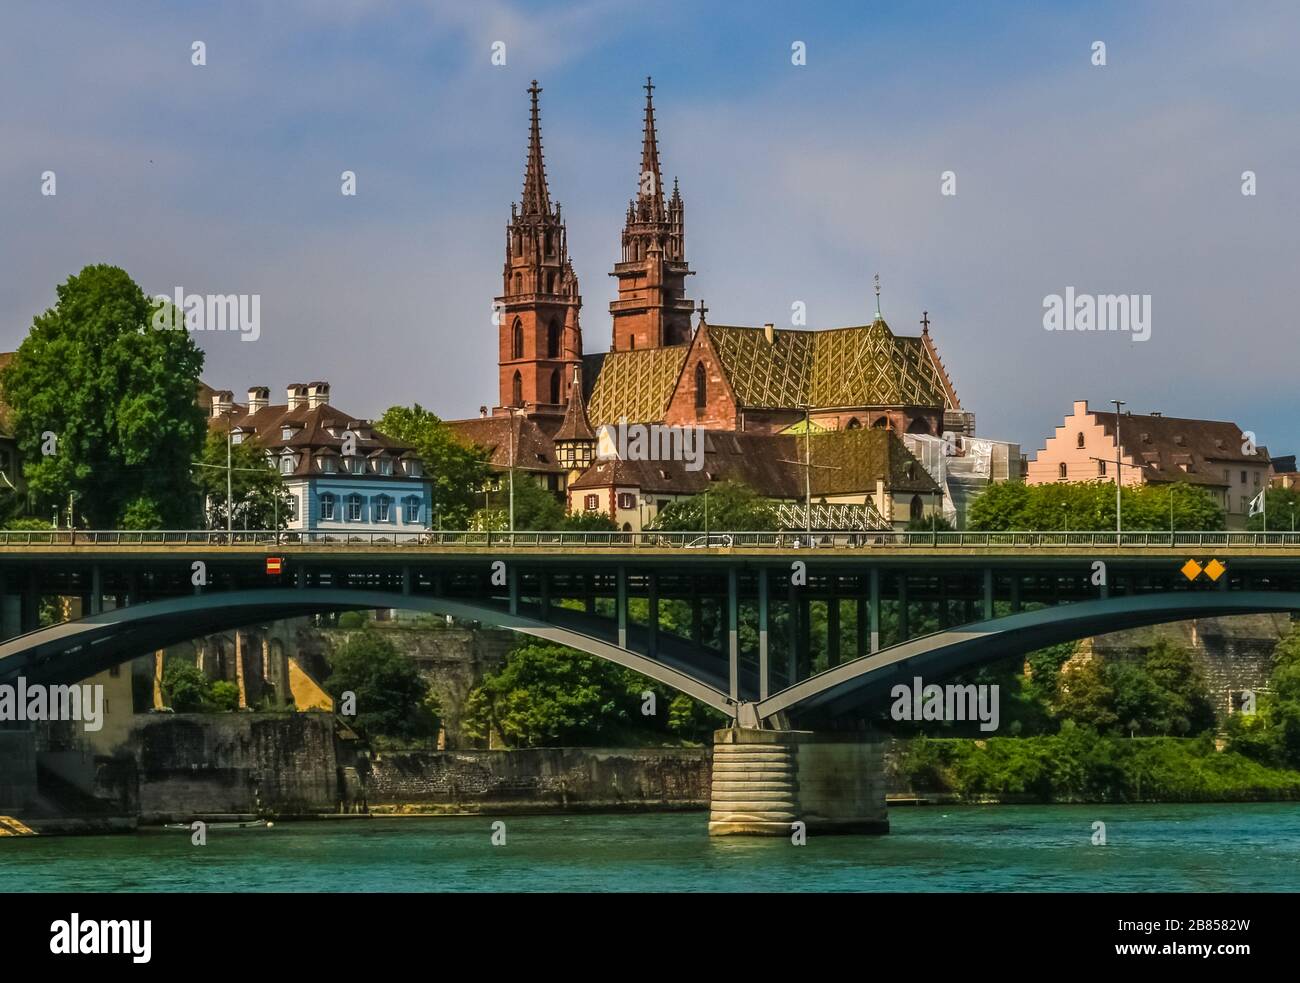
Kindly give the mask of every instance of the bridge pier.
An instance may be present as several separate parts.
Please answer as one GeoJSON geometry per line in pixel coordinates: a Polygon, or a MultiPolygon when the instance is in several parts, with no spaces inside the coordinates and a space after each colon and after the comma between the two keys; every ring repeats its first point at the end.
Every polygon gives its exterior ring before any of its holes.
{"type": "Polygon", "coordinates": [[[883,740],[856,733],[761,730],[750,726],[717,730],[714,735],[709,836],[748,835],[791,836],[796,822],[803,822],[809,834],[851,833],[864,834],[887,834],[889,826],[885,798],[883,740]]]}

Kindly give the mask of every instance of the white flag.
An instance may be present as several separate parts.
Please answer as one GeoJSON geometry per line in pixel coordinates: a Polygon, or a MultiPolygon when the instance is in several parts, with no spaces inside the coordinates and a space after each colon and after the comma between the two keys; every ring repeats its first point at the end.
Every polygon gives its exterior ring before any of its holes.
{"type": "Polygon", "coordinates": [[[1265,492],[1262,490],[1258,496],[1250,502],[1248,515],[1251,517],[1263,513],[1265,506],[1265,492]]]}

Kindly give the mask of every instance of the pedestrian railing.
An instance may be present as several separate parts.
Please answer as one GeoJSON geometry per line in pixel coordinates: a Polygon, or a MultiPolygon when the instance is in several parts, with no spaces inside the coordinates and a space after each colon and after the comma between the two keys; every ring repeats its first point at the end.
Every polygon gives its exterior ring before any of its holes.
{"type": "Polygon", "coordinates": [[[497,549],[678,549],[682,550],[823,549],[867,550],[873,548],[1039,550],[1082,548],[1173,548],[1209,550],[1231,547],[1259,548],[1300,547],[1300,532],[1187,531],[1081,532],[1077,531],[911,532],[888,531],[850,532],[696,532],[448,531],[372,532],[265,530],[49,530],[0,530],[0,547],[164,547],[181,546],[274,548],[288,546],[330,547],[344,549],[443,547],[497,549]]]}

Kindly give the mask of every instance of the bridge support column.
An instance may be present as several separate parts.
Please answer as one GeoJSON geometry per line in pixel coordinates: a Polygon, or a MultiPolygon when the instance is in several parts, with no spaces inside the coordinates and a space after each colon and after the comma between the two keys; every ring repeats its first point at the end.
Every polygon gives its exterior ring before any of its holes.
{"type": "Polygon", "coordinates": [[[769,694],[769,595],[768,572],[767,567],[759,568],[758,577],[759,607],[758,612],[759,625],[758,630],[759,656],[759,685],[760,699],[766,699],[769,694]]]}
{"type": "Polygon", "coordinates": [[[752,835],[791,836],[798,821],[811,834],[841,833],[886,834],[889,826],[885,799],[884,742],[859,733],[789,731],[731,728],[714,732],[709,835],[752,835]]]}
{"type": "Polygon", "coordinates": [[[656,657],[658,653],[659,601],[657,577],[657,573],[652,571],[647,574],[647,609],[648,613],[647,624],[648,639],[647,644],[647,654],[652,658],[656,657]]]}
{"type": "Polygon", "coordinates": [[[739,625],[738,574],[733,566],[728,572],[728,615],[727,619],[729,671],[729,696],[734,701],[739,701],[739,625]]]}
{"type": "Polygon", "coordinates": [[[620,648],[627,648],[628,601],[626,568],[620,565],[617,569],[617,585],[616,614],[618,629],[618,644],[620,648]]]}
{"type": "Polygon", "coordinates": [[[872,568],[870,572],[869,590],[870,630],[870,653],[876,653],[880,647],[880,573],[878,568],[872,568]]]}

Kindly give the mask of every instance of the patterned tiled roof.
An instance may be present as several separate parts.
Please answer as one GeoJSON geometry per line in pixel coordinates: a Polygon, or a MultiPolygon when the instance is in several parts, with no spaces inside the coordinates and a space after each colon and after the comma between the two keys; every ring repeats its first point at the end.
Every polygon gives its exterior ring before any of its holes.
{"type": "MultiPolygon", "coordinates": [[[[639,487],[642,491],[675,494],[699,494],[717,480],[735,480],[747,485],[766,498],[798,500],[804,498],[804,436],[710,431],[706,437],[703,468],[691,472],[682,461],[651,461],[599,460],[570,486],[578,490],[614,486],[639,487]]],[[[879,428],[814,433],[808,441],[811,460],[811,490],[813,497],[874,493],[878,479],[892,492],[934,493],[938,486],[896,434],[879,428]]]]}
{"type": "Polygon", "coordinates": [[[611,352],[585,359],[588,378],[595,377],[587,407],[587,416],[592,426],[618,422],[625,417],[631,423],[650,422],[662,420],[688,351],[687,344],[638,350],[611,352]]]}
{"type": "MultiPolygon", "coordinates": [[[[1124,451],[1141,462],[1144,481],[1152,482],[1177,480],[1193,484],[1222,487],[1230,483],[1224,479],[1224,466],[1268,464],[1270,460],[1266,446],[1247,447],[1241,427],[1231,422],[1126,413],[1120,417],[1120,436],[1124,451]]],[[[1115,413],[1093,411],[1093,415],[1112,439],[1115,432],[1115,413]]]]}
{"type": "Polygon", "coordinates": [[[937,406],[953,408],[939,370],[920,337],[896,337],[882,319],[867,325],[817,331],[778,330],[770,343],[761,328],[707,325],[705,329],[720,357],[728,379],[741,404],[748,407],[794,407],[806,402],[818,407],[877,406],[937,406]]]}

